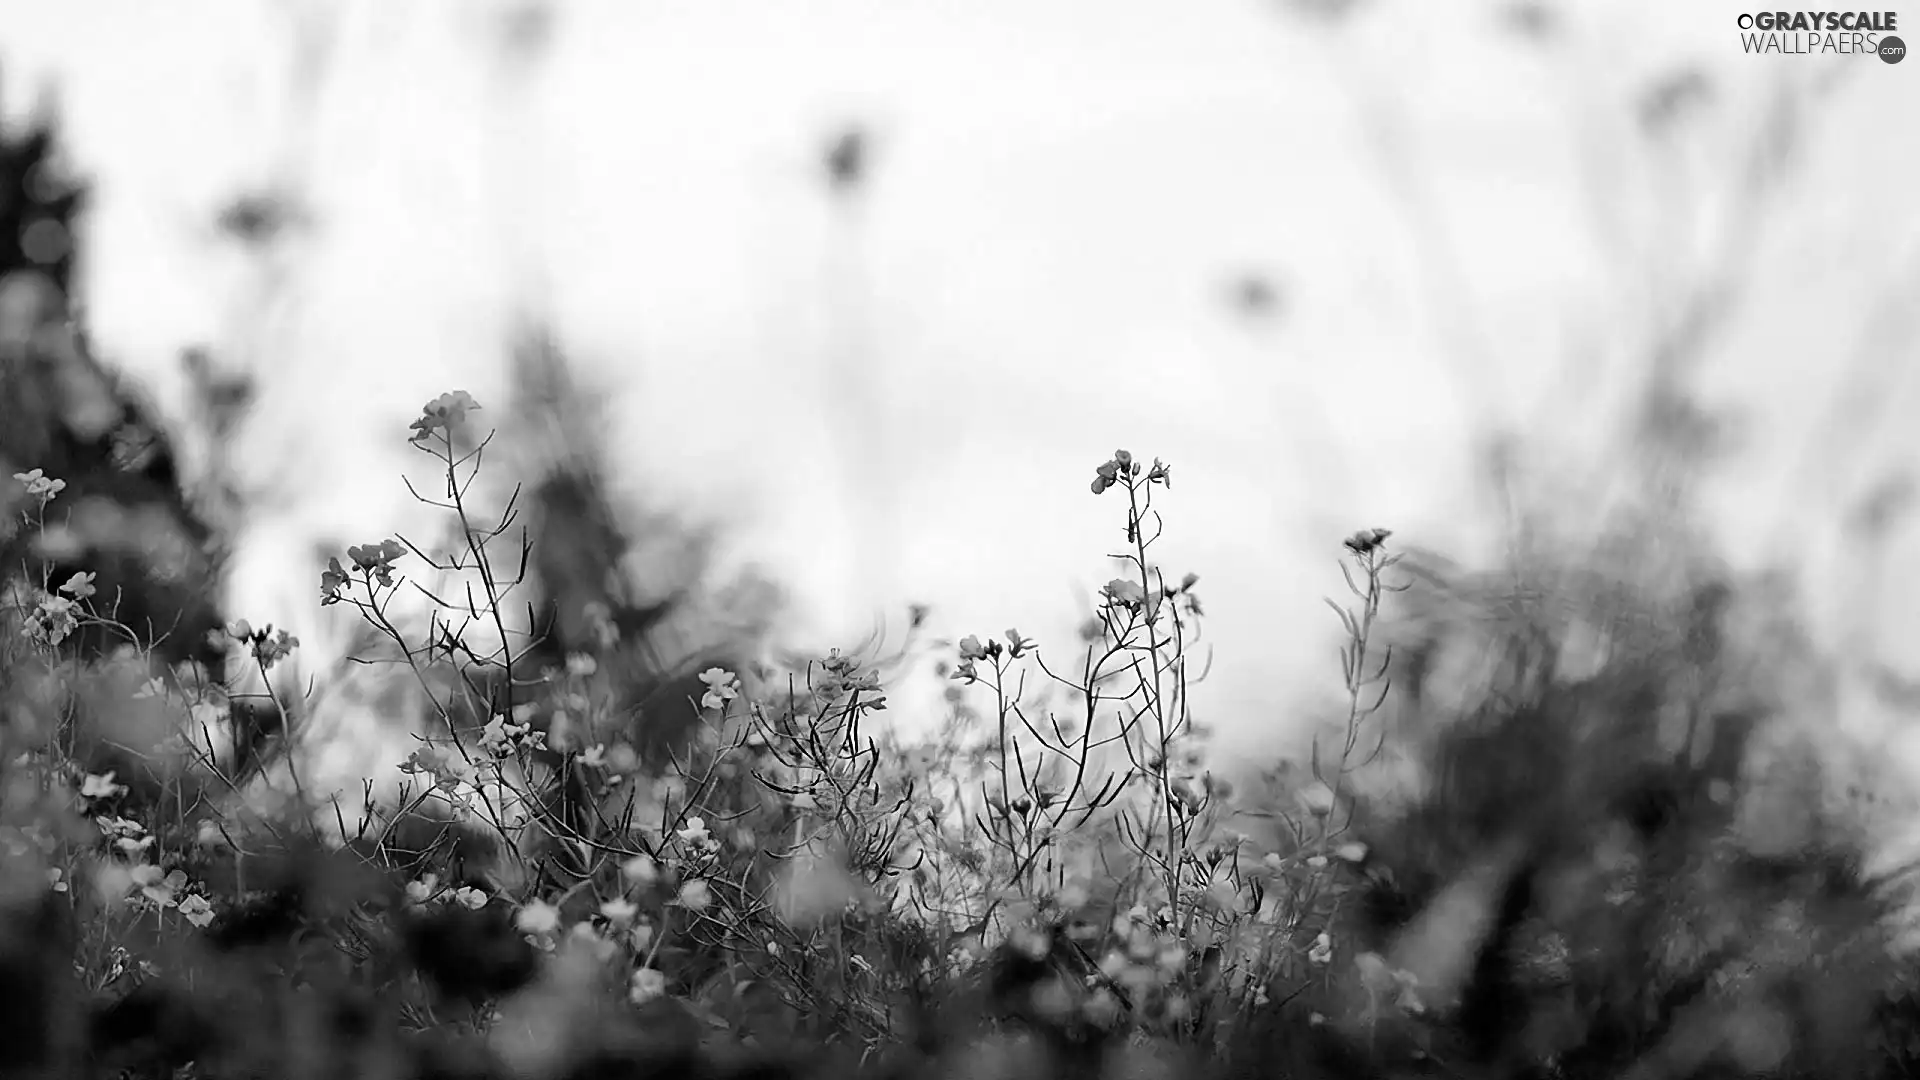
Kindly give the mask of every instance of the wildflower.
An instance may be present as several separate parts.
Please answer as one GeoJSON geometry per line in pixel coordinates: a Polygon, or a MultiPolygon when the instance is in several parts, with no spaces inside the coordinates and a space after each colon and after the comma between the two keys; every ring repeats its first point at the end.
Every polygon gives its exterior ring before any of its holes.
{"type": "Polygon", "coordinates": [[[1356,841],[1344,843],[1338,846],[1334,853],[1337,858],[1349,863],[1358,863],[1364,860],[1368,851],[1367,845],[1361,842],[1356,841]]]}
{"type": "Polygon", "coordinates": [[[1202,808],[1204,800],[1201,795],[1186,778],[1178,778],[1171,784],[1171,791],[1175,802],[1189,814],[1198,814],[1202,808]]]}
{"type": "Polygon", "coordinates": [[[195,894],[181,898],[177,908],[181,915],[197,928],[205,928],[213,921],[214,913],[210,903],[205,897],[195,894]]]}
{"type": "Polygon", "coordinates": [[[1396,969],[1377,953],[1363,952],[1355,956],[1354,963],[1360,974],[1362,986],[1375,998],[1394,995],[1395,1004],[1410,1012],[1420,1012],[1423,1008],[1416,991],[1419,980],[1410,972],[1396,969]]]}
{"type": "Polygon", "coordinates": [[[1034,647],[1034,641],[1024,638],[1017,629],[1010,628],[1004,632],[1009,645],[1010,655],[1016,659],[1021,658],[1025,652],[1034,647]]]}
{"type": "Polygon", "coordinates": [[[271,667],[287,656],[300,645],[298,639],[283,629],[277,631],[269,627],[266,632],[257,636],[252,647],[252,653],[258,662],[267,667],[271,667]]]}
{"type": "Polygon", "coordinates": [[[64,583],[59,587],[59,591],[69,594],[77,600],[83,600],[94,595],[96,591],[93,585],[95,574],[88,572],[76,572],[64,583]]]}
{"type": "Polygon", "coordinates": [[[98,902],[104,905],[120,901],[134,886],[132,867],[116,861],[102,861],[94,864],[88,878],[98,902]]]}
{"type": "Polygon", "coordinates": [[[31,639],[49,646],[56,646],[75,631],[79,624],[75,601],[67,597],[44,594],[38,602],[36,610],[30,613],[24,622],[21,633],[31,639]]]}
{"type": "Polygon", "coordinates": [[[579,762],[584,766],[592,768],[604,767],[606,763],[605,753],[606,748],[604,743],[599,743],[588,748],[579,755],[579,762]]]}
{"type": "Polygon", "coordinates": [[[385,539],[378,544],[360,545],[349,547],[347,554],[356,571],[371,575],[383,587],[393,586],[392,562],[406,554],[405,547],[393,539],[385,539]]]}
{"type": "Polygon", "coordinates": [[[1342,545],[1355,555],[1367,555],[1379,549],[1392,534],[1391,530],[1376,528],[1360,530],[1345,540],[1342,545]]]}
{"type": "Polygon", "coordinates": [[[36,468],[24,473],[14,473],[13,478],[25,486],[28,494],[40,498],[43,502],[51,500],[67,487],[64,480],[46,477],[42,469],[36,468]]]}
{"type": "Polygon", "coordinates": [[[108,799],[126,793],[128,789],[124,786],[113,782],[117,772],[111,770],[103,775],[88,774],[82,782],[81,793],[85,799],[108,799]]]}
{"type": "Polygon", "coordinates": [[[614,773],[627,774],[638,766],[638,753],[629,745],[621,741],[613,745],[607,752],[607,763],[614,773]]]}
{"type": "Polygon", "coordinates": [[[237,641],[247,641],[253,638],[255,632],[250,623],[244,619],[237,619],[227,624],[225,628],[227,635],[237,641]]]}
{"type": "Polygon", "coordinates": [[[161,907],[173,907],[177,895],[185,889],[187,882],[185,874],[178,870],[163,874],[158,866],[148,863],[132,867],[132,881],[146,899],[161,907]]]}
{"type": "Polygon", "coordinates": [[[1015,929],[1009,936],[1008,943],[1020,954],[1031,960],[1037,961],[1045,959],[1052,949],[1052,942],[1047,934],[1036,928],[1028,926],[1024,926],[1015,929]]]}
{"type": "Polygon", "coordinates": [[[456,903],[470,910],[479,910],[489,904],[489,895],[478,888],[469,886],[454,890],[450,897],[451,902],[456,903]]]}
{"type": "Polygon", "coordinates": [[[69,891],[69,886],[61,869],[57,868],[48,868],[47,875],[50,891],[65,893],[69,891]]]}
{"type": "Polygon", "coordinates": [[[618,897],[602,902],[599,910],[601,915],[614,925],[624,925],[630,922],[636,917],[638,910],[637,905],[623,897],[618,897]]]}
{"type": "Polygon", "coordinates": [[[138,854],[153,844],[154,840],[138,822],[116,817],[116,818],[96,818],[96,823],[105,835],[111,839],[120,850],[130,855],[138,854]]]}
{"type": "Polygon", "coordinates": [[[704,819],[698,816],[688,817],[685,826],[675,832],[682,843],[696,848],[706,846],[712,842],[710,834],[705,824],[704,819]]]}
{"type": "Polygon", "coordinates": [[[582,678],[591,676],[597,672],[597,662],[592,655],[576,653],[568,656],[566,660],[567,671],[570,676],[582,678]]]}
{"type": "Polygon", "coordinates": [[[622,866],[622,872],[627,881],[634,885],[644,887],[654,885],[661,878],[658,864],[647,854],[639,854],[625,861],[622,866]]]}
{"type": "Polygon", "coordinates": [[[321,595],[323,607],[339,602],[342,598],[342,592],[351,585],[351,576],[341,565],[337,557],[329,557],[327,568],[321,572],[321,595]]]}
{"type": "Polygon", "coordinates": [[[485,726],[480,742],[482,748],[496,756],[505,756],[510,753],[514,737],[525,730],[517,725],[509,725],[504,716],[496,715],[485,726]]]}
{"type": "Polygon", "coordinates": [[[989,658],[990,654],[988,647],[984,647],[977,636],[969,635],[961,639],[958,645],[959,655],[963,661],[975,661],[989,658]]]}
{"type": "Polygon", "coordinates": [[[557,908],[550,904],[538,900],[526,903],[517,914],[515,924],[517,929],[527,934],[540,935],[551,933],[558,929],[560,921],[560,914],[557,908]]]}
{"type": "Polygon", "coordinates": [[[211,819],[203,819],[197,824],[194,843],[198,846],[209,849],[218,850],[226,846],[227,839],[219,823],[211,819]]]}
{"type": "Polygon", "coordinates": [[[678,904],[693,911],[704,911],[712,902],[711,889],[705,881],[697,878],[683,882],[676,898],[678,904]]]}
{"type": "Polygon", "coordinates": [[[438,875],[430,872],[420,878],[406,883],[405,892],[409,903],[417,906],[426,904],[438,894],[438,875]]]}
{"type": "Polygon", "coordinates": [[[629,999],[636,1005],[641,1005],[663,996],[666,991],[666,980],[664,974],[655,968],[643,967],[634,972],[630,980],[629,999]]]}
{"type": "Polygon", "coordinates": [[[466,412],[479,410],[480,407],[466,391],[456,390],[441,395],[422,406],[422,415],[410,423],[409,429],[416,433],[409,438],[412,442],[421,443],[427,440],[436,429],[450,431],[464,421],[466,412]]]}
{"type": "Polygon", "coordinates": [[[702,700],[702,708],[715,709],[723,709],[727,702],[735,698],[738,693],[737,679],[734,674],[719,667],[713,667],[702,672],[698,678],[709,688],[702,700]]]}
{"type": "Polygon", "coordinates": [[[1135,607],[1144,603],[1144,591],[1141,585],[1137,582],[1117,578],[1108,582],[1102,591],[1110,602],[1125,607],[1135,607]]]}
{"type": "Polygon", "coordinates": [[[599,963],[608,963],[617,954],[618,946],[615,942],[601,936],[591,923],[583,921],[575,924],[569,932],[569,944],[576,948],[583,948],[599,963]]]}
{"type": "Polygon", "coordinates": [[[1320,966],[1324,966],[1332,962],[1333,946],[1331,936],[1325,932],[1321,932],[1316,937],[1313,945],[1308,952],[1308,959],[1310,963],[1320,966]]]}
{"type": "Polygon", "coordinates": [[[604,649],[610,649],[620,642],[620,630],[613,620],[611,611],[605,603],[594,601],[584,605],[582,615],[593,638],[604,649]]]}

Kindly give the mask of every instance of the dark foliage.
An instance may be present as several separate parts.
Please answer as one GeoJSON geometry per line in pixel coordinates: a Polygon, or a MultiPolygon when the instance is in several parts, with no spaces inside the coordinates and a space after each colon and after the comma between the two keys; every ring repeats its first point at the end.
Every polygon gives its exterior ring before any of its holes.
{"type": "MultiPolygon", "coordinates": [[[[74,230],[85,203],[84,187],[58,173],[54,163],[56,135],[44,121],[15,136],[0,131],[0,417],[0,465],[8,475],[37,468],[68,485],[48,511],[48,533],[0,525],[0,575],[58,584],[82,569],[95,574],[99,605],[166,660],[213,659],[207,633],[221,624],[209,600],[217,571],[215,532],[183,490],[175,451],[146,401],[94,357],[68,306],[72,283],[74,230]]],[[[85,627],[65,644],[75,652],[97,654],[105,647],[130,644],[103,627],[85,627]]],[[[16,512],[28,506],[9,500],[16,512]]]]}

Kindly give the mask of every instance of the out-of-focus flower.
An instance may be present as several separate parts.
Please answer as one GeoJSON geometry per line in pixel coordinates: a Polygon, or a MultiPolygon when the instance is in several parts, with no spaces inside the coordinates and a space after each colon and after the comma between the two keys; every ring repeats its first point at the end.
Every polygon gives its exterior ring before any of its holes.
{"type": "Polygon", "coordinates": [[[698,678],[709,688],[701,701],[703,708],[714,709],[723,709],[729,701],[738,696],[738,682],[735,674],[719,667],[712,667],[702,672],[698,678]]]}
{"type": "Polygon", "coordinates": [[[634,972],[630,981],[629,998],[636,1005],[644,1004],[665,995],[667,986],[665,974],[656,969],[644,966],[634,972]]]}
{"type": "Polygon", "coordinates": [[[125,793],[129,790],[126,786],[115,783],[116,771],[110,771],[101,775],[89,774],[82,780],[81,793],[84,798],[99,800],[109,799],[125,793]]]}
{"type": "Polygon", "coordinates": [[[712,893],[709,885],[703,880],[695,878],[684,882],[679,889],[676,899],[678,904],[692,911],[703,911],[712,903],[712,893]]]}
{"type": "Polygon", "coordinates": [[[524,933],[538,935],[551,933],[558,929],[560,921],[560,914],[557,908],[550,904],[537,900],[528,903],[516,914],[515,927],[524,933]]]}

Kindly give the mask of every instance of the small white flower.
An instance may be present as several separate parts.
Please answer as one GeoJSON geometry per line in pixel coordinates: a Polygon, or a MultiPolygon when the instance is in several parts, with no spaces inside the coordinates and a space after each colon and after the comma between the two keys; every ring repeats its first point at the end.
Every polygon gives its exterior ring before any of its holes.
{"type": "Polygon", "coordinates": [[[591,923],[583,921],[572,926],[568,936],[573,947],[586,949],[597,962],[604,963],[611,961],[618,951],[617,943],[601,936],[591,923]]]}
{"type": "Polygon", "coordinates": [[[87,775],[82,781],[81,794],[85,799],[109,799],[124,793],[128,790],[125,786],[115,783],[115,771],[110,771],[102,775],[87,775]]]}
{"type": "Polygon", "coordinates": [[[660,874],[658,864],[647,854],[639,854],[625,861],[622,866],[622,872],[627,881],[634,885],[644,887],[653,885],[659,880],[660,874]]]}
{"type": "Polygon", "coordinates": [[[558,929],[560,922],[560,914],[557,908],[542,901],[533,901],[523,906],[516,916],[516,927],[523,933],[538,935],[551,933],[558,929]]]}
{"type": "Polygon", "coordinates": [[[711,889],[703,879],[691,879],[682,884],[677,897],[677,903],[693,911],[704,911],[712,902],[711,889]]]}
{"type": "Polygon", "coordinates": [[[214,919],[213,909],[205,897],[195,894],[184,897],[179,901],[177,910],[193,925],[198,928],[206,928],[214,919]]]}
{"type": "Polygon", "coordinates": [[[652,968],[640,968],[632,974],[628,998],[636,1005],[644,1004],[664,995],[666,991],[666,981],[664,973],[652,968]]]}
{"type": "Polygon", "coordinates": [[[427,873],[419,879],[408,882],[405,888],[408,901],[414,905],[423,905],[435,897],[438,892],[438,875],[433,873],[427,873]]]}
{"type": "Polygon", "coordinates": [[[702,707],[708,709],[724,709],[727,703],[738,696],[738,679],[733,673],[718,667],[713,667],[702,672],[698,678],[709,688],[702,700],[702,707]]]}
{"type": "Polygon", "coordinates": [[[688,818],[684,828],[677,830],[677,835],[682,842],[691,846],[704,846],[710,842],[711,837],[703,818],[696,816],[688,818]]]}

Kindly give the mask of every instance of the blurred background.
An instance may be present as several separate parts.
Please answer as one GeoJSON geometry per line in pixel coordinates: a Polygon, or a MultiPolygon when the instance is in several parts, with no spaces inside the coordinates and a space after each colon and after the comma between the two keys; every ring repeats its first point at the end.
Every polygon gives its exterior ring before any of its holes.
{"type": "MultiPolygon", "coordinates": [[[[1340,593],[1340,539],[1367,526],[1471,564],[1497,556],[1522,505],[1578,535],[1621,506],[1691,507],[1731,564],[1788,570],[1819,644],[1919,680],[1920,591],[1911,581],[1920,326],[1920,66],[1864,55],[1747,54],[1733,3],[1347,0],[877,2],[185,2],[0,0],[0,111],[11,125],[56,124],[51,172],[90,184],[85,207],[52,228],[21,218],[16,267],[70,292],[94,355],[149,393],[190,474],[220,457],[182,353],[256,387],[219,467],[278,523],[255,534],[259,577],[310,599],[314,547],[376,539],[416,512],[403,484],[405,420],[446,389],[505,403],[510,340],[536,326],[604,393],[621,496],[717,525],[727,561],[762,566],[789,591],[787,641],[846,646],[923,602],[936,635],[1021,633],[1067,647],[1123,538],[1121,504],[1087,486],[1115,447],[1174,465],[1160,557],[1170,574],[1199,573],[1214,666],[1194,705],[1228,751],[1274,750],[1338,683],[1338,625],[1320,599],[1340,593]]],[[[925,723],[939,703],[932,676],[901,691],[900,723],[925,723]]],[[[16,280],[12,332],[62,309],[16,280]]]]}

